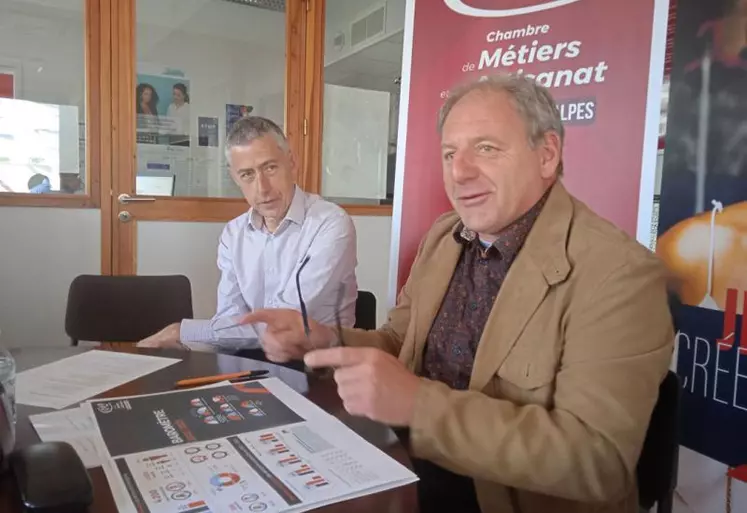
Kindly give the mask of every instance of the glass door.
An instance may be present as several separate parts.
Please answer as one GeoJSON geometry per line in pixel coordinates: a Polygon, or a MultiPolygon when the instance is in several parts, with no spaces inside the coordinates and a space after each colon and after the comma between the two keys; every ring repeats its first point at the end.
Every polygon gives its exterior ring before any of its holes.
{"type": "Polygon", "coordinates": [[[250,114],[271,118],[284,128],[299,159],[303,158],[303,45],[308,6],[303,0],[117,0],[111,39],[119,42],[113,50],[113,122],[114,126],[112,192],[107,213],[112,230],[103,237],[111,239],[111,273],[116,274],[187,274],[193,284],[197,315],[209,315],[214,308],[217,241],[226,222],[250,208],[229,177],[223,144],[228,128],[237,118],[250,114]]]}

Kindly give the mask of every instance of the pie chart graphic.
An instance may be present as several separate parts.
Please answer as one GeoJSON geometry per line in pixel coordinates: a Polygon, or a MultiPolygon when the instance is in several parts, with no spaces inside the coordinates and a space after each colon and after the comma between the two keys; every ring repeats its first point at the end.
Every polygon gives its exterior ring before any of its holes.
{"type": "Polygon", "coordinates": [[[225,472],[223,473],[215,474],[210,480],[211,485],[219,488],[231,486],[236,484],[240,481],[240,477],[238,474],[225,472]]]}

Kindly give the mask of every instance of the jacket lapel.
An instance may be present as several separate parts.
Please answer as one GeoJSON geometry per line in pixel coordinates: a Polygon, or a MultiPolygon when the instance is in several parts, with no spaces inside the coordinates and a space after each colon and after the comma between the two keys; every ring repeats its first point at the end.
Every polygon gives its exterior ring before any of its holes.
{"type": "Polygon", "coordinates": [[[475,358],[469,389],[482,390],[503,363],[524,329],[552,286],[566,279],[571,269],[566,252],[566,244],[573,213],[573,203],[562,185],[559,181],[554,186],[523,247],[510,269],[495,301],[481,337],[475,358]]]}

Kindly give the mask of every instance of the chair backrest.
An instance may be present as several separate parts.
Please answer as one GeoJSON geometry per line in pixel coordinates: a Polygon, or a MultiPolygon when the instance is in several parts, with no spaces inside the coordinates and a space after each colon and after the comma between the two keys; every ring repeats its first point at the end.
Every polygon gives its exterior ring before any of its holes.
{"type": "Polygon", "coordinates": [[[359,289],[356,304],[356,308],[355,313],[356,319],[354,327],[367,330],[373,330],[377,328],[376,315],[376,306],[377,308],[376,298],[374,294],[368,291],[360,291],[359,289]]]}
{"type": "Polygon", "coordinates": [[[677,484],[677,472],[679,448],[679,409],[681,388],[679,379],[674,372],[669,371],[660,386],[658,399],[653,411],[642,451],[637,467],[637,478],[639,493],[639,504],[645,509],[650,509],[654,503],[671,502],[671,497],[677,484]]]}
{"type": "Polygon", "coordinates": [[[188,278],[180,275],[166,276],[113,276],[81,275],[74,279],[69,290],[65,324],[66,332],[75,345],[79,340],[105,342],[136,342],[159,331],[169,324],[193,317],[191,285],[188,278]]]}

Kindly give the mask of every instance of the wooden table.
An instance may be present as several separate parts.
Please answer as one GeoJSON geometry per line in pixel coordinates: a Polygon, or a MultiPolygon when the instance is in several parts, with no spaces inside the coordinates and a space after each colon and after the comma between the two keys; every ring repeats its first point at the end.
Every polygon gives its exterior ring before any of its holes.
{"type": "MultiPolygon", "coordinates": [[[[350,416],[344,411],[333,381],[326,379],[306,378],[302,373],[270,364],[232,356],[207,353],[140,349],[132,348],[129,352],[181,358],[181,362],[106,392],[98,397],[111,397],[158,392],[172,390],[174,382],[182,378],[257,369],[270,369],[271,374],[279,377],[313,402],[342,421],[366,440],[376,446],[407,467],[412,468],[407,452],[390,429],[385,426],[363,419],[350,416]]],[[[324,512],[417,512],[417,492],[415,483],[406,486],[318,509],[324,512]]],[[[21,371],[68,357],[86,350],[82,348],[31,348],[11,351],[16,359],[18,370],[21,371]]],[[[107,480],[101,468],[88,470],[94,486],[95,498],[90,512],[111,513],[116,509],[107,480]]],[[[24,447],[40,441],[27,416],[51,410],[23,405],[18,405],[16,448],[24,447]]],[[[7,475],[0,477],[0,513],[21,513],[22,509],[14,493],[12,479],[7,475]]]]}

